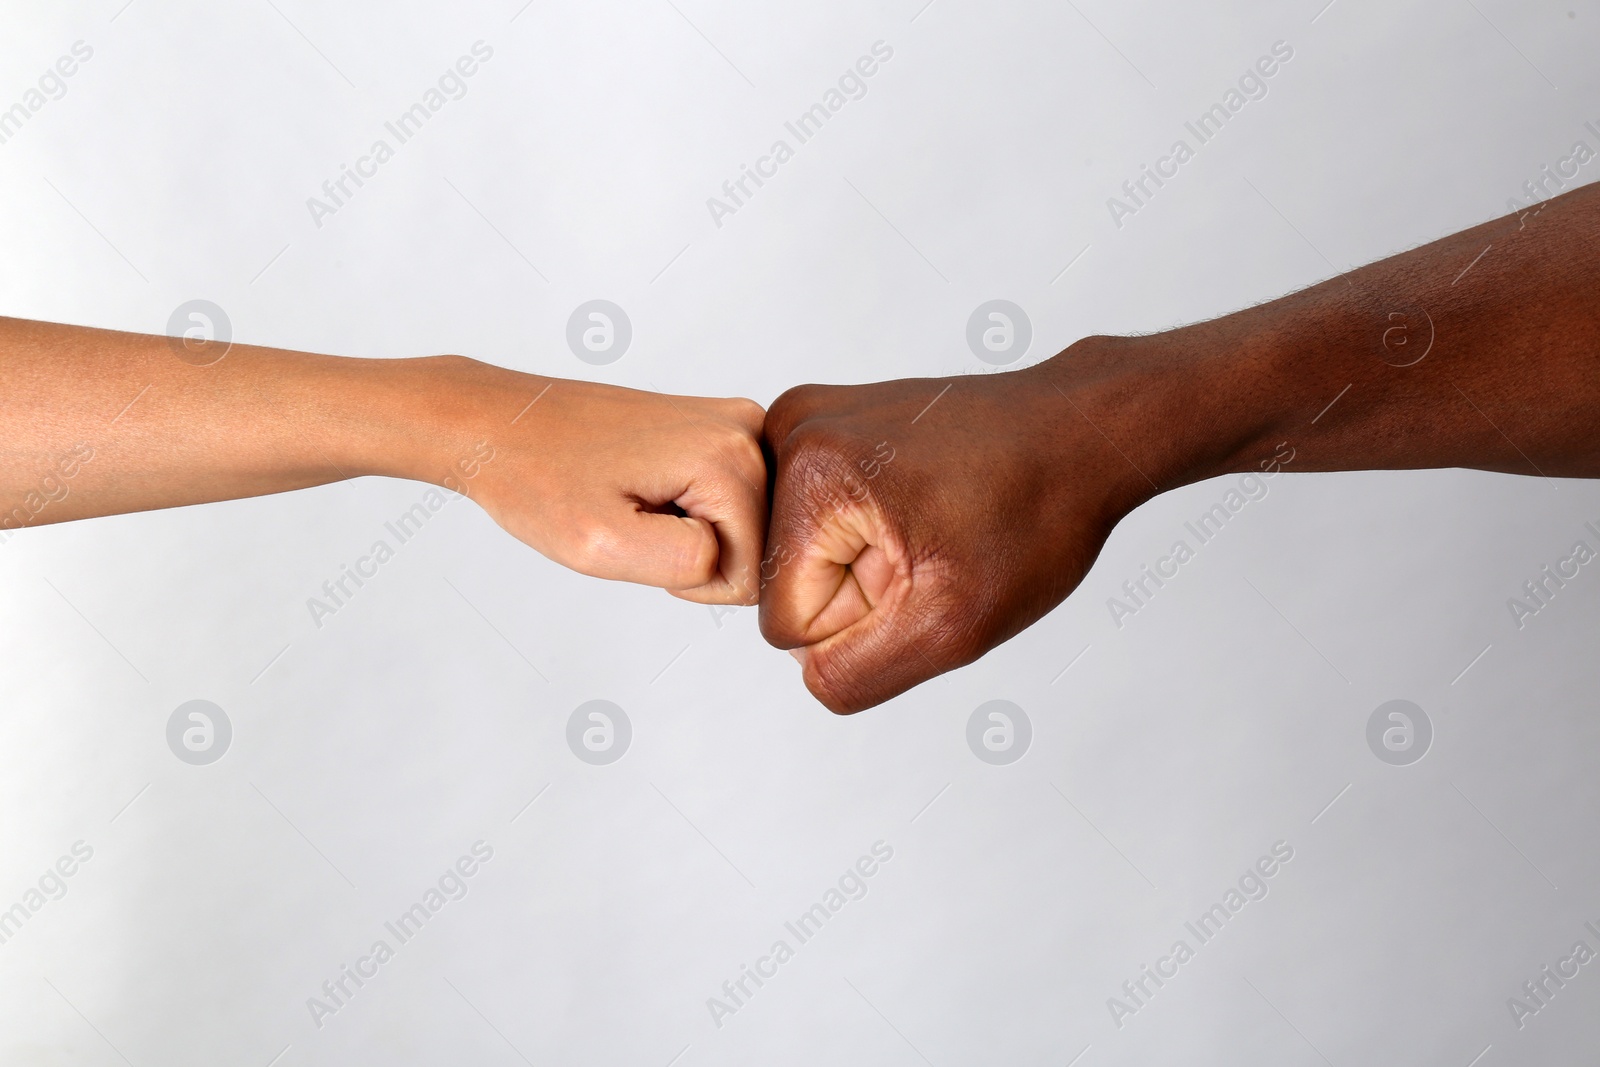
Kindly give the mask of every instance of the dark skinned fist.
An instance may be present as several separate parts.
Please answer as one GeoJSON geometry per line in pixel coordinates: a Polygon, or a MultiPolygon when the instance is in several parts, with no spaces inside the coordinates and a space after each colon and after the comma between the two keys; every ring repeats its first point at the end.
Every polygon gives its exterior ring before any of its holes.
{"type": "Polygon", "coordinates": [[[772,645],[795,651],[808,689],[831,711],[849,714],[880,703],[942,673],[972,662],[1048,613],[1080,583],[1117,520],[1157,491],[1133,457],[1142,434],[1124,415],[1137,407],[1127,340],[1093,338],[1044,363],[1023,371],[845,386],[800,386],[782,394],[768,411],[763,433],[775,482],[759,603],[762,633],[772,645]]]}

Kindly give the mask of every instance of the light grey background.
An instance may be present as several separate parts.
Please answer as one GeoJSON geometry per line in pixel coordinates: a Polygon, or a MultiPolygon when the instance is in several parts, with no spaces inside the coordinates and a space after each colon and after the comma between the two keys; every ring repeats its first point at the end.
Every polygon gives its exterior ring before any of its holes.
{"type": "MultiPolygon", "coordinates": [[[[1166,495],[1127,519],[1069,602],[981,662],[853,719],[827,715],[746,610],[726,614],[564,572],[505,535],[468,502],[452,502],[321,629],[305,604],[424,493],[420,484],[366,480],[284,496],[29,530],[0,548],[0,909],[11,906],[80,839],[94,855],[0,950],[0,1061],[22,1064],[979,1064],[1567,1064],[1600,1041],[1600,965],[1590,964],[1519,1030],[1506,1002],[1600,923],[1596,566],[1518,629],[1506,601],[1600,522],[1600,486],[1459,472],[1277,477],[1136,616],[1115,627],[1106,602],[1229,488],[1229,479],[1166,495]],[[494,857],[322,1027],[306,1005],[479,839],[494,857]],[[1159,957],[1277,841],[1295,858],[1120,1028],[1106,1002],[1159,957]],[[879,840],[894,858],[720,1028],[707,1005],[879,840]],[[1403,697],[1431,717],[1433,750],[1411,767],[1381,763],[1365,743],[1370,712],[1403,697]],[[566,747],[567,716],[592,698],[624,707],[634,730],[624,759],[591,767],[566,747]],[[234,740],[221,761],[189,766],[166,747],[168,715],[193,698],[225,708],[234,740]],[[996,698],[1024,707],[1034,734],[1022,760],[990,766],[966,746],[968,716],[996,698]]],[[[1014,300],[1032,319],[1031,363],[1090,333],[1148,331],[1219,314],[1493,217],[1600,120],[1600,5],[1591,0],[982,3],[951,0],[773,5],[684,1],[319,5],[300,0],[8,3],[0,36],[0,108],[12,105],[80,39],[94,55],[0,150],[0,313],[158,333],[184,300],[215,300],[242,341],[372,357],[458,352],[542,373],[768,402],[790,384],[987,371],[964,341],[968,314],[988,299],[1014,300]],[[1279,39],[1295,57],[1149,204],[1117,228],[1105,203],[1279,39]],[[305,203],[479,39],[494,58],[336,214],[315,225],[305,203]],[[706,203],[879,40],[894,56],[736,215],[715,226],[706,203]],[[635,334],[622,360],[592,367],[565,348],[567,316],[591,298],[625,307],[635,334]]]]}

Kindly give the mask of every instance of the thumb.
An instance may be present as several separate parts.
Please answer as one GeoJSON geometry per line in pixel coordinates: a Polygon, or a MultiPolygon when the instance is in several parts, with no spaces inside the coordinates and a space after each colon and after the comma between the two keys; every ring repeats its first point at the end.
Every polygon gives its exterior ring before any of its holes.
{"type": "Polygon", "coordinates": [[[590,567],[582,568],[594,576],[671,589],[685,589],[703,585],[717,575],[719,544],[712,525],[703,519],[650,511],[637,507],[617,517],[603,536],[590,539],[590,567]]]}
{"type": "Polygon", "coordinates": [[[902,543],[860,480],[833,479],[808,462],[803,469],[781,466],[775,485],[767,558],[762,565],[761,628],[769,643],[793,650],[803,666],[805,684],[817,699],[836,713],[850,713],[874,705],[941,672],[920,648],[933,636],[913,592],[911,563],[902,543]]]}

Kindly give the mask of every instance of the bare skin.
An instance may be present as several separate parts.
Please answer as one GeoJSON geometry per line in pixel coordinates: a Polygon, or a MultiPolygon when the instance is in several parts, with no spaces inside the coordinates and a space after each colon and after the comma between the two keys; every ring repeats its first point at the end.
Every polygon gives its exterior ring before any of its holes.
{"type": "Polygon", "coordinates": [[[240,345],[227,346],[12,319],[0,323],[0,538],[31,525],[282,492],[368,474],[423,480],[471,496],[505,529],[556,562],[593,576],[656,585],[700,603],[754,603],[765,524],[765,470],[758,440],[763,410],[751,400],[678,397],[524,374],[453,355],[399,360],[351,359],[240,345]]]}
{"type": "Polygon", "coordinates": [[[776,475],[761,598],[761,626],[770,643],[796,651],[810,692],[836,713],[860,711],[979,657],[1053,609],[1078,585],[1120,519],[1160,492],[1222,474],[1259,471],[1288,442],[1295,472],[1458,467],[1553,478],[1600,477],[1600,186],[1596,184],[1245,311],[1149,337],[1088,337],[1046,362],[1012,373],[788,390],[771,407],[764,432],[776,475]],[[871,478],[862,463],[886,448],[894,457],[871,478]]]}

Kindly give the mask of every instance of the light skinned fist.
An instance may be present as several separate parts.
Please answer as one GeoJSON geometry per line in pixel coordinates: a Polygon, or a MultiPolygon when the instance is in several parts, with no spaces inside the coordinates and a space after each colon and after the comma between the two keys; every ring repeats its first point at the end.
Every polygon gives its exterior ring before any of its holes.
{"type": "Polygon", "coordinates": [[[557,563],[591,576],[662,587],[682,599],[708,604],[754,604],[765,529],[767,477],[759,438],[764,410],[751,400],[676,396],[579,381],[536,377],[469,360],[451,362],[458,388],[444,394],[466,398],[461,410],[471,418],[442,420],[460,428],[451,447],[458,453],[469,440],[485,439],[494,450],[493,460],[482,464],[466,490],[508,531],[557,563]]]}

